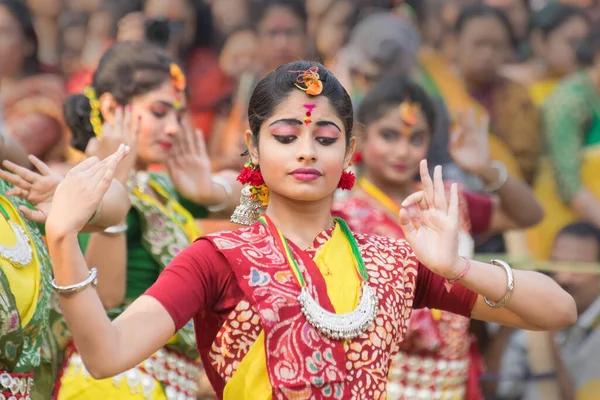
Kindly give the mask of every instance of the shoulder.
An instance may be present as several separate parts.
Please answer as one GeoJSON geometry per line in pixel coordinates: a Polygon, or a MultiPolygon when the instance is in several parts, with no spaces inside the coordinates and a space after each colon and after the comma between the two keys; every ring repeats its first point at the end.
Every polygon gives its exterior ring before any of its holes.
{"type": "Polygon", "coordinates": [[[568,108],[570,110],[578,109],[585,104],[585,97],[581,95],[586,89],[585,85],[589,85],[587,78],[582,72],[566,79],[560,83],[544,104],[542,110],[547,112],[550,110],[553,112],[568,108]]]}
{"type": "Polygon", "coordinates": [[[255,243],[268,237],[266,229],[263,224],[259,222],[255,222],[252,226],[245,226],[235,230],[226,230],[206,235],[198,239],[197,242],[202,241],[211,243],[216,251],[231,249],[250,243],[255,243]]]}

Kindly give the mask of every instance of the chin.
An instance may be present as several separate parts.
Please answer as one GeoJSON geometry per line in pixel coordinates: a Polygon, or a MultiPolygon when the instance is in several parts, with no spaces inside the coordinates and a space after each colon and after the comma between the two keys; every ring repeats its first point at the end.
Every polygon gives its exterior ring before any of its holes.
{"type": "Polygon", "coordinates": [[[292,190],[288,190],[281,194],[291,200],[301,202],[313,202],[320,201],[329,197],[333,195],[334,190],[328,190],[322,187],[315,185],[299,185],[292,190]]]}

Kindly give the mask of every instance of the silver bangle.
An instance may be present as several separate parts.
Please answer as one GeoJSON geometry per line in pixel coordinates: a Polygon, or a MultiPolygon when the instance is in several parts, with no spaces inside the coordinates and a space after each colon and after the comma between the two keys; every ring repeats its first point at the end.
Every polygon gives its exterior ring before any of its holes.
{"type": "Polygon", "coordinates": [[[220,212],[226,209],[232,196],[232,188],[230,184],[224,179],[218,176],[212,176],[211,179],[212,183],[216,184],[220,186],[225,190],[226,194],[225,200],[221,204],[208,206],[208,210],[213,213],[220,212]]]}
{"type": "Polygon", "coordinates": [[[494,265],[504,268],[507,276],[507,289],[504,295],[501,300],[496,303],[490,300],[485,297],[483,298],[486,304],[493,309],[497,309],[505,307],[511,301],[514,289],[514,275],[511,267],[505,262],[500,260],[495,259],[490,262],[494,265]]]}
{"type": "Polygon", "coordinates": [[[128,228],[128,224],[123,224],[121,225],[111,226],[104,229],[102,233],[109,235],[116,235],[127,232],[128,228]]]}
{"type": "Polygon", "coordinates": [[[497,192],[506,182],[508,178],[508,171],[504,163],[497,161],[492,161],[490,164],[491,167],[497,170],[499,176],[497,181],[492,184],[485,186],[484,190],[489,193],[497,192]]]}
{"type": "Polygon", "coordinates": [[[87,225],[93,225],[97,223],[102,215],[103,201],[101,201],[97,208],[95,212],[88,222],[87,225]]]}
{"type": "Polygon", "coordinates": [[[94,288],[97,286],[97,268],[93,267],[89,272],[89,276],[85,280],[74,285],[62,286],[57,285],[56,281],[54,278],[51,283],[53,289],[57,294],[61,295],[66,296],[81,292],[85,289],[90,286],[94,288]]]}

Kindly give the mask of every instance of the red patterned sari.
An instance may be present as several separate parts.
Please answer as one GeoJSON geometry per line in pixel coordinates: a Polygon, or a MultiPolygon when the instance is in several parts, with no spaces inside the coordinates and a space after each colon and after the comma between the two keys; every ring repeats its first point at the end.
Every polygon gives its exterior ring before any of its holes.
{"type": "MultiPolygon", "coordinates": [[[[482,398],[479,388],[478,380],[482,366],[480,358],[471,345],[473,339],[469,332],[469,319],[459,315],[434,309],[414,310],[411,317],[408,331],[390,370],[389,399],[438,398],[478,400],[482,398]]],[[[346,200],[334,205],[333,214],[344,218],[353,231],[373,235],[379,235],[400,239],[405,236],[398,222],[399,207],[376,187],[363,178],[359,182],[358,187],[346,200]]],[[[488,198],[467,193],[459,189],[460,221],[462,231],[459,243],[459,253],[465,256],[472,256],[473,244],[470,234],[473,230],[470,216],[472,210],[491,210],[491,202],[488,198]]],[[[479,232],[487,223],[476,219],[474,228],[479,232]]],[[[482,215],[473,211],[480,220],[482,215]]]]}
{"type": "MultiPolygon", "coordinates": [[[[300,289],[284,253],[275,244],[274,237],[264,225],[258,223],[246,228],[203,237],[176,257],[146,294],[156,298],[171,315],[178,329],[192,319],[195,325],[198,347],[207,374],[220,399],[385,399],[389,368],[407,331],[407,323],[413,308],[438,307],[469,316],[477,295],[458,285],[449,293],[444,290],[443,279],[421,265],[406,242],[366,235],[354,235],[367,270],[370,285],[377,293],[379,304],[376,321],[356,339],[338,342],[324,336],[305,319],[297,299],[300,289]]],[[[335,298],[345,294],[331,286],[328,273],[317,260],[336,236],[338,227],[318,234],[309,249],[302,250],[290,242],[291,251],[306,282],[311,296],[325,309],[335,313],[335,298]]],[[[334,264],[336,255],[344,255],[345,250],[337,246],[323,259],[334,264]]],[[[343,275],[354,273],[354,266],[341,264],[342,272],[335,280],[344,280],[343,275]]],[[[331,264],[334,276],[341,271],[331,264]]]]}

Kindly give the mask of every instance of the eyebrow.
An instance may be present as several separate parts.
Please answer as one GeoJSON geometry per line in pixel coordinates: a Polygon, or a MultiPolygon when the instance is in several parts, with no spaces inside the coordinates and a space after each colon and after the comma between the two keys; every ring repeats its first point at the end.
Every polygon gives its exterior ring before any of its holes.
{"type": "Polygon", "coordinates": [[[302,121],[292,118],[283,118],[285,119],[280,119],[273,122],[268,126],[271,126],[282,123],[292,125],[301,125],[303,124],[302,121]]]}
{"type": "Polygon", "coordinates": [[[325,120],[320,121],[316,122],[316,125],[320,127],[327,126],[334,126],[339,132],[343,132],[342,131],[338,125],[331,121],[325,120]]]}
{"type": "MultiPolygon", "coordinates": [[[[303,122],[297,119],[291,118],[286,118],[278,120],[277,120],[271,123],[269,126],[272,126],[279,123],[283,123],[291,125],[303,125],[303,122]]],[[[334,126],[338,131],[342,132],[342,131],[338,125],[331,121],[326,120],[316,121],[316,125],[320,127],[327,126],[334,126]]]]}
{"type": "MultiPolygon", "coordinates": [[[[175,108],[175,104],[174,102],[170,102],[163,100],[157,100],[152,103],[155,104],[156,104],[171,108],[175,108]]],[[[187,104],[186,106],[182,106],[182,107],[178,109],[178,111],[185,110],[187,110],[187,104]]]]}

